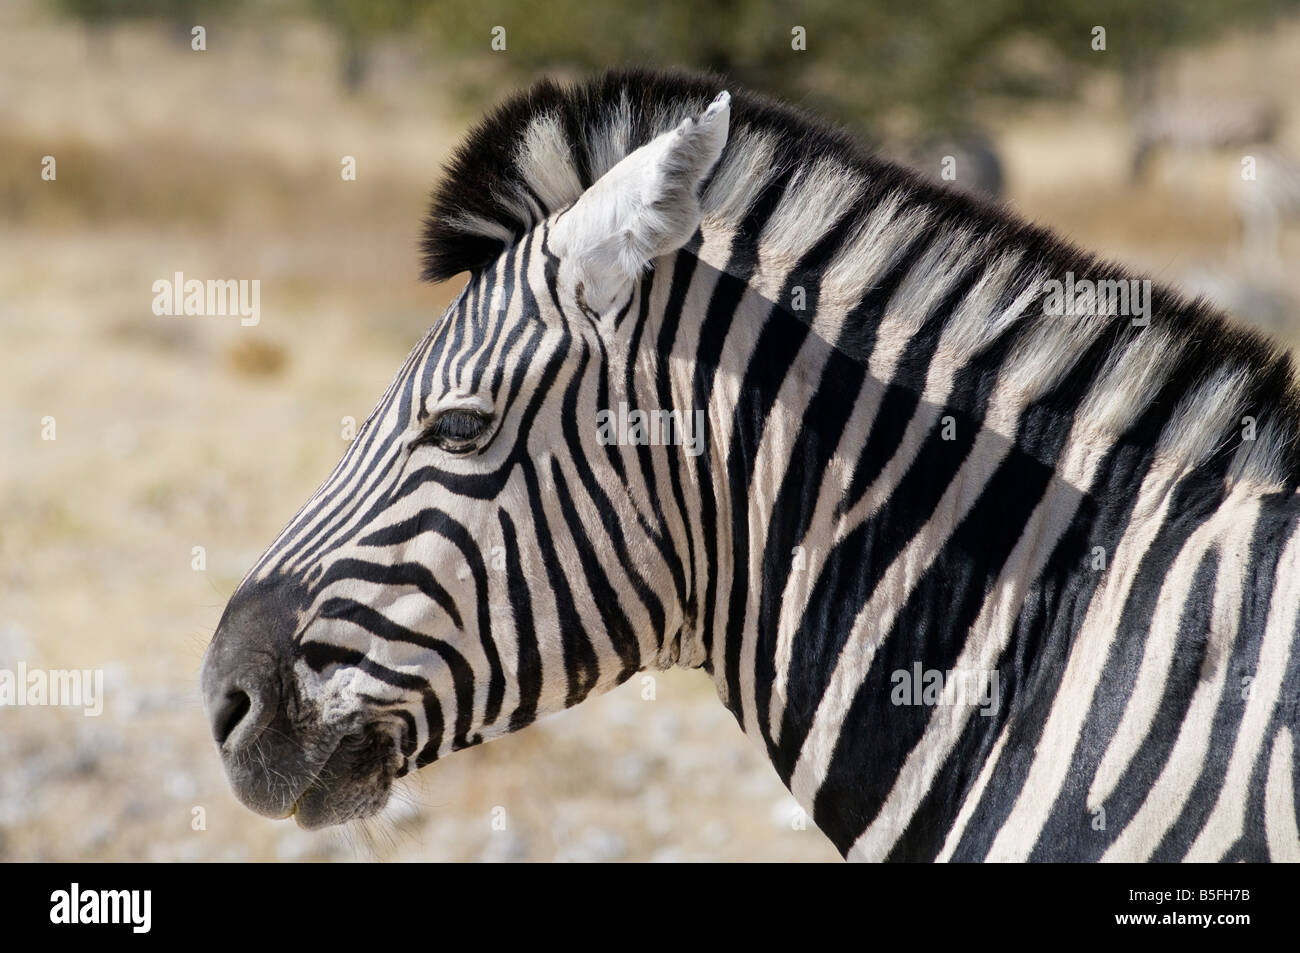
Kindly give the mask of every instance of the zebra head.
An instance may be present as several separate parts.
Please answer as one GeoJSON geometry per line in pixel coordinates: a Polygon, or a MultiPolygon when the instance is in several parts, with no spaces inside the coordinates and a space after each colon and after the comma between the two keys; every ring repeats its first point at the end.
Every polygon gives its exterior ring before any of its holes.
{"type": "Polygon", "coordinates": [[[636,119],[632,135],[609,133],[602,159],[589,150],[579,167],[554,160],[570,148],[557,118],[544,114],[520,131],[510,157],[525,184],[513,195],[453,196],[448,189],[470,187],[487,138],[507,122],[505,113],[480,129],[458,156],[433,217],[442,237],[428,242],[430,277],[448,277],[456,252],[496,237],[494,255],[470,269],[471,281],[412,352],[332,473],[249,572],[231,597],[203,663],[200,684],[229,782],[246,807],[312,828],[369,816],[385,806],[394,780],[453,751],[505,734],[617,684],[642,668],[676,662],[689,624],[681,558],[658,510],[631,492],[683,444],[622,447],[606,439],[619,428],[606,417],[631,400],[640,365],[633,328],[644,276],[654,261],[675,253],[694,236],[701,222],[700,190],[728,140],[730,97],[692,101],[692,112],[636,119]],[[508,206],[531,226],[511,233],[474,211],[485,200],[508,206]]]}

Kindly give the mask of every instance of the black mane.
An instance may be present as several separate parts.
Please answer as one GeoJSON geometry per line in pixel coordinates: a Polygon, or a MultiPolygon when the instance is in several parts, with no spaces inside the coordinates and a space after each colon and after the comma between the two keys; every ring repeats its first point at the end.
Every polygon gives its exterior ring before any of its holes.
{"type": "MultiPolygon", "coordinates": [[[[626,101],[630,123],[628,153],[712,100],[724,88],[732,93],[730,150],[744,129],[769,133],[777,146],[776,163],[790,167],[831,156],[848,168],[856,168],[881,188],[910,185],[925,192],[931,200],[955,200],[968,215],[977,208],[1004,226],[995,209],[967,196],[931,185],[903,168],[871,157],[844,131],[784,103],[743,89],[717,74],[679,70],[614,69],[572,86],[545,79],[505,100],[469,132],[450,160],[442,181],[435,191],[423,231],[423,278],[439,282],[461,272],[476,270],[494,261],[507,248],[504,241],[455,224],[468,214],[503,227],[518,240],[538,223],[538,218],[521,216],[499,197],[521,189],[533,192],[514,162],[523,134],[533,118],[548,114],[557,117],[566,135],[574,169],[584,190],[598,178],[593,150],[611,115],[626,101]]],[[[545,217],[556,210],[539,201],[545,217]]]]}

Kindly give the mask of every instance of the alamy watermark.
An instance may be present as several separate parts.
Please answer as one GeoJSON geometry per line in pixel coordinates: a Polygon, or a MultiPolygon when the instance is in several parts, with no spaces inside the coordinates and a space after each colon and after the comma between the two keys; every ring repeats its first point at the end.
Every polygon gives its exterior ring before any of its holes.
{"type": "Polygon", "coordinates": [[[696,410],[692,419],[678,410],[631,410],[626,402],[620,402],[617,411],[602,409],[596,414],[597,436],[601,444],[672,446],[682,446],[689,457],[697,457],[704,451],[705,415],[704,410],[696,410]],[[688,427],[688,420],[694,425],[688,427]]]}
{"type": "Polygon", "coordinates": [[[78,882],[72,882],[69,890],[57,890],[51,893],[50,923],[57,925],[70,925],[85,924],[96,925],[113,924],[130,925],[134,933],[149,933],[151,928],[151,909],[152,891],[147,889],[117,890],[83,890],[78,882]]]}
{"type": "Polygon", "coordinates": [[[1133,326],[1142,327],[1149,325],[1151,313],[1151,281],[1147,279],[1076,279],[1072,271],[1066,271],[1064,280],[1050,279],[1043,282],[1045,297],[1043,309],[1045,314],[1059,316],[1131,316],[1133,326]]]}
{"type": "Polygon", "coordinates": [[[159,279],[153,282],[152,289],[155,295],[152,305],[153,314],[160,316],[215,316],[238,315],[242,326],[256,326],[260,321],[260,279],[211,279],[204,281],[197,279],[185,279],[183,272],[176,272],[173,279],[159,279]]]}
{"type": "Polygon", "coordinates": [[[16,669],[0,669],[0,707],[59,707],[82,708],[84,717],[97,717],[103,713],[103,670],[56,670],[28,669],[26,663],[20,661],[16,669]]]}
{"type": "Polygon", "coordinates": [[[999,673],[995,670],[954,669],[949,670],[927,669],[918,661],[909,669],[897,669],[891,675],[892,688],[890,695],[891,703],[897,706],[945,706],[958,705],[978,707],[982,716],[990,716],[997,710],[1000,698],[999,685],[999,673]]]}

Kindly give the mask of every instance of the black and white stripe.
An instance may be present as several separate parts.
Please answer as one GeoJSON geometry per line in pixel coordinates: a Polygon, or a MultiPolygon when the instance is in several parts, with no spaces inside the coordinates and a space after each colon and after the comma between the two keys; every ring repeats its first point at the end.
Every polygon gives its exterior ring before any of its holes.
{"type": "Polygon", "coordinates": [[[718,101],[716,77],[618,71],[573,88],[544,83],[503,105],[466,139],[435,197],[424,241],[428,279],[470,272],[466,288],[413,352],[343,460],[249,574],[244,591],[292,580],[301,591],[292,642],[298,690],[318,711],[385,711],[400,723],[402,773],[604,691],[646,667],[699,666],[814,820],[846,856],[858,859],[1297,859],[1300,564],[1296,393],[1290,362],[1275,346],[1158,287],[1150,321],[1044,313],[1045,279],[1130,277],[1001,212],[858,153],[846,136],[758,96],[735,96],[726,148],[701,187],[699,226],[679,250],[658,257],[608,313],[586,308],[565,284],[562,232],[583,227],[578,200],[632,152],[718,101]],[[706,415],[704,449],[599,442],[597,412],[620,406],[706,415]],[[894,673],[922,669],[997,672],[1001,697],[989,716],[968,705],[894,705],[894,673]],[[450,404],[485,408],[492,425],[472,454],[446,454],[421,436],[450,404]]]}

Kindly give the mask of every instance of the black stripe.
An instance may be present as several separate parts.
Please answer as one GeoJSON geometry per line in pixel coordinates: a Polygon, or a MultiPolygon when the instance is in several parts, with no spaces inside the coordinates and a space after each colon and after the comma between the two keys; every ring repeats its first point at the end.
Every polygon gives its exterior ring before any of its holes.
{"type": "Polygon", "coordinates": [[[392,565],[384,565],[357,559],[341,559],[334,562],[313,587],[313,596],[339,581],[355,579],[386,586],[414,586],[442,609],[447,615],[456,629],[464,629],[460,614],[452,598],[445,588],[439,584],[428,569],[421,565],[413,563],[400,563],[392,565]]]}
{"type": "Polygon", "coordinates": [[[1172,401],[1155,399],[1098,464],[1093,483],[1070,526],[1042,572],[1026,594],[1008,649],[998,666],[1010,705],[1007,741],[971,819],[952,856],[954,860],[983,860],[1010,812],[1032,766],[1041,733],[1056,698],[1074,640],[1104,573],[1090,569],[1093,550],[1102,549],[1108,565],[1130,522],[1137,499],[1136,488],[1141,486],[1154,458],[1154,448],[1170,417],[1172,401]]]}
{"type": "MultiPolygon", "coordinates": [[[[1153,784],[1176,737],[1159,736],[1139,761],[1140,771],[1126,776],[1104,804],[1106,827],[1094,825],[1094,815],[1087,809],[1086,798],[1106,749],[1110,747],[1137,678],[1161,588],[1189,537],[1215,514],[1226,492],[1223,466],[1200,472],[1171,489],[1167,517],[1141,557],[1130,592],[1114,626],[1114,637],[1102,670],[1104,674],[1091,700],[1067,774],[1070,783],[1062,787],[1030,860],[1097,860],[1112,843],[1140,805],[1148,788],[1128,786],[1146,779],[1153,784]]],[[[1201,568],[1210,572],[1208,584],[1198,571],[1197,580],[1206,588],[1194,592],[1183,614],[1183,623],[1192,631],[1174,644],[1188,669],[1170,674],[1184,680],[1177,688],[1183,700],[1168,699],[1175,707],[1164,712],[1178,724],[1191,698],[1204,649],[1213,595],[1213,562],[1201,568]]],[[[1170,634],[1161,632],[1155,637],[1168,638],[1170,634]]]]}
{"type": "Polygon", "coordinates": [[[529,498],[529,512],[533,514],[533,523],[542,563],[555,599],[559,634],[562,645],[562,655],[568,685],[564,707],[570,707],[584,700],[598,681],[599,669],[596,654],[578,613],[567,579],[561,570],[551,531],[545,516],[539,482],[532,462],[526,458],[520,464],[529,498]]]}
{"type": "Polygon", "coordinates": [[[619,601],[619,597],[600,565],[600,556],[583,526],[558,461],[552,456],[550,463],[556,498],[579,558],[590,594],[603,623],[603,627],[622,663],[622,668],[618,676],[620,683],[641,668],[640,652],[636,637],[619,601]]]}
{"type": "Polygon", "coordinates": [[[1257,674],[1259,655],[1284,547],[1300,525],[1300,510],[1293,493],[1286,491],[1265,496],[1261,502],[1259,517],[1243,567],[1244,581],[1237,634],[1230,652],[1221,664],[1227,666],[1225,681],[1214,716],[1208,746],[1201,771],[1183,808],[1150,858],[1156,862],[1175,862],[1183,859],[1206,823],[1222,789],[1246,704],[1243,694],[1246,678],[1253,679],[1257,674]]]}
{"type": "Polygon", "coordinates": [[[509,730],[514,731],[536,720],[538,702],[541,694],[543,670],[534,624],[531,598],[521,561],[514,524],[505,510],[498,513],[505,553],[508,594],[516,636],[516,679],[518,684],[519,702],[509,721],[509,730]]]}
{"type": "Polygon", "coordinates": [[[407,519],[369,534],[357,543],[364,546],[392,546],[411,540],[426,532],[436,533],[451,542],[460,552],[470,570],[475,583],[478,632],[479,639],[489,669],[484,720],[484,725],[491,725],[499,715],[505,686],[504,672],[492,634],[489,606],[489,590],[486,569],[481,553],[467,529],[460,523],[436,508],[427,508],[407,519]]]}
{"type": "Polygon", "coordinates": [[[344,620],[385,641],[412,644],[436,653],[442,658],[452,678],[457,704],[456,724],[453,744],[456,749],[467,747],[473,743],[470,738],[474,703],[474,671],[462,654],[446,641],[415,632],[391,620],[375,609],[350,599],[330,598],[319,609],[319,617],[344,620]]]}

